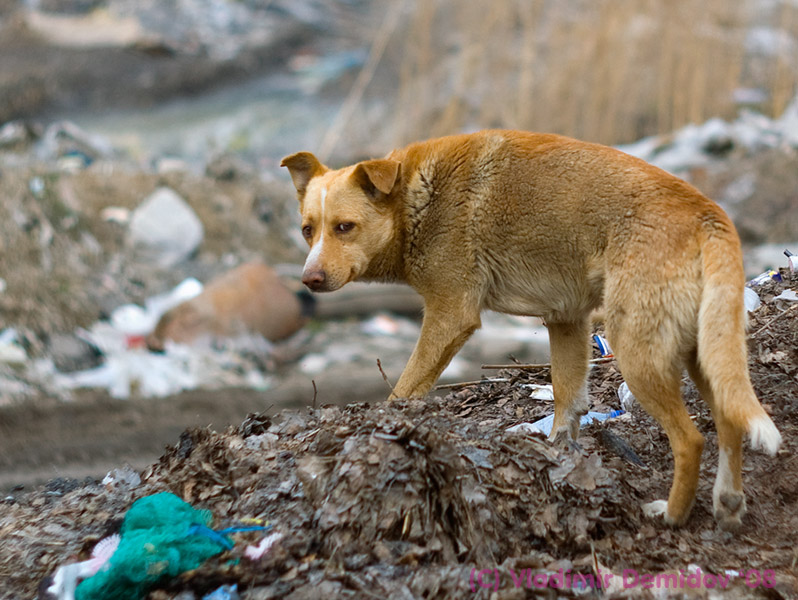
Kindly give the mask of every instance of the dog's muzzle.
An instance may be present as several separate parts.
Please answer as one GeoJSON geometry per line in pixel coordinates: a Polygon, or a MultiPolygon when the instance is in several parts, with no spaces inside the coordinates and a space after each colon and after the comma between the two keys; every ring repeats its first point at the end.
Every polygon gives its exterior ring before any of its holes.
{"type": "Polygon", "coordinates": [[[303,272],[302,279],[302,283],[313,291],[327,291],[327,276],[325,270],[315,270],[303,272]]]}

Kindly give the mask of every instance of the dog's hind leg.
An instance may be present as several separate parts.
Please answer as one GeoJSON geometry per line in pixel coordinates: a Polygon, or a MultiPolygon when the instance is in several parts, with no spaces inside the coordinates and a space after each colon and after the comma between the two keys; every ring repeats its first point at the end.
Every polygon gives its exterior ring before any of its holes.
{"type": "Polygon", "coordinates": [[[717,408],[710,385],[700,368],[696,355],[692,353],[686,361],[688,372],[705,402],[710,406],[717,431],[719,455],[717,473],[713,490],[713,508],[716,521],[721,528],[727,530],[735,530],[740,527],[742,518],[746,511],[746,505],[742,482],[742,443],[744,430],[733,423],[717,408]]]}
{"type": "Polygon", "coordinates": [[[611,336],[610,340],[621,371],[631,391],[646,411],[659,422],[668,436],[674,459],[674,474],[667,504],[661,500],[644,505],[644,511],[650,515],[662,514],[669,525],[682,525],[688,517],[695,499],[704,440],[692,421],[684,405],[681,394],[681,363],[675,355],[675,344],[669,344],[668,335],[664,334],[659,344],[635,335],[635,332],[627,330],[625,334],[611,336]]]}
{"type": "Polygon", "coordinates": [[[590,327],[588,318],[572,323],[547,323],[550,341],[551,363],[551,374],[554,392],[555,414],[550,439],[558,443],[577,439],[580,419],[588,411],[587,384],[588,359],[590,350],[589,337],[590,327]]]}

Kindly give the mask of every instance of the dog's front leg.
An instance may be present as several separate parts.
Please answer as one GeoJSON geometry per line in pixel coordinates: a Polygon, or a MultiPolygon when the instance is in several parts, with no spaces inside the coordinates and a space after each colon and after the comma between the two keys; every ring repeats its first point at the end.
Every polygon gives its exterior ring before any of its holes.
{"type": "Polygon", "coordinates": [[[454,356],[473,333],[481,324],[479,306],[465,299],[436,298],[425,298],[425,309],[421,333],[412,355],[391,395],[389,400],[401,397],[423,397],[431,388],[454,356]]]}

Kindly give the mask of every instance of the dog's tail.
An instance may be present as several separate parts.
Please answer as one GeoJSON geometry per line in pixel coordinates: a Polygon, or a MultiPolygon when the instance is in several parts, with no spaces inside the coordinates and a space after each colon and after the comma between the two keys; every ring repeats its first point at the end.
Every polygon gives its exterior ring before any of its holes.
{"type": "Polygon", "coordinates": [[[761,449],[774,456],[781,444],[781,435],[757,399],[750,381],[747,362],[746,317],[743,297],[744,274],[740,247],[732,226],[729,222],[727,227],[715,227],[706,237],[702,246],[703,275],[704,279],[698,319],[698,358],[699,366],[710,385],[714,398],[715,408],[730,422],[748,433],[752,447],[761,449]]]}

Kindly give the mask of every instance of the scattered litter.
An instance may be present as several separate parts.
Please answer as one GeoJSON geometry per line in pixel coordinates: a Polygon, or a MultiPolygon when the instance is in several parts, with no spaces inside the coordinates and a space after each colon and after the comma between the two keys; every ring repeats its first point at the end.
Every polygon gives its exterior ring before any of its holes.
{"type": "Polygon", "coordinates": [[[11,327],[0,331],[0,363],[4,363],[13,365],[26,363],[27,358],[27,354],[24,348],[17,343],[17,331],[11,327]]]}
{"type": "Polygon", "coordinates": [[[198,510],[171,493],[164,492],[138,499],[128,511],[121,528],[118,545],[104,564],[96,573],[82,582],[76,589],[76,600],[137,600],[147,595],[149,589],[161,581],[198,567],[209,558],[231,547],[232,542],[208,528],[213,518],[209,511],[198,510]]]}
{"type": "Polygon", "coordinates": [[[522,384],[522,387],[527,388],[531,388],[532,390],[529,397],[534,399],[547,400],[554,400],[553,386],[550,384],[522,384]]]}
{"type": "Polygon", "coordinates": [[[785,249],[784,253],[788,260],[788,264],[789,268],[791,274],[795,273],[796,270],[798,270],[798,255],[794,255],[789,249],[785,249]]]}
{"type": "Polygon", "coordinates": [[[273,545],[284,536],[278,532],[274,532],[267,535],[256,545],[249,545],[244,551],[244,556],[253,561],[257,561],[261,559],[263,555],[269,552],[273,545]]]}
{"type": "Polygon", "coordinates": [[[52,584],[46,589],[47,593],[59,600],[74,600],[76,591],[79,581],[95,575],[109,560],[119,546],[120,537],[117,533],[102,540],[96,544],[89,559],[85,561],[61,566],[55,572],[52,579],[52,584]]]}
{"type": "Polygon", "coordinates": [[[752,312],[761,306],[761,300],[757,292],[751,288],[746,286],[744,289],[744,304],[747,311],[752,312]]]}
{"type": "Polygon", "coordinates": [[[628,385],[625,381],[621,383],[618,389],[618,396],[622,407],[624,411],[628,412],[635,403],[637,402],[635,397],[630,390],[628,385]]]}
{"type": "Polygon", "coordinates": [[[44,192],[45,188],[44,180],[41,177],[37,176],[30,179],[28,186],[31,193],[37,198],[41,198],[44,192]]]}
{"type": "MultiPolygon", "coordinates": [[[[532,423],[524,422],[511,427],[506,430],[510,433],[523,432],[535,433],[534,432],[542,433],[547,436],[550,435],[554,419],[554,413],[532,423]]],[[[604,413],[591,411],[581,417],[580,422],[580,428],[588,425],[594,421],[604,421],[624,414],[625,410],[614,410],[608,413],[604,413]]]]}
{"type": "Polygon", "coordinates": [[[7,287],[7,283],[5,279],[1,278],[0,279],[0,294],[4,293],[6,291],[7,287]]]}
{"type": "Polygon", "coordinates": [[[121,468],[116,468],[108,472],[102,481],[102,484],[109,488],[115,488],[121,486],[132,488],[138,487],[141,483],[140,475],[134,469],[128,465],[121,468]]]}
{"type": "Polygon", "coordinates": [[[597,345],[602,357],[613,357],[612,351],[608,341],[602,335],[594,334],[593,339],[597,345]]]}
{"type": "MultiPolygon", "coordinates": [[[[88,330],[78,329],[75,335],[100,351],[105,358],[103,364],[90,369],[66,373],[56,371],[52,375],[54,384],[61,389],[94,388],[107,388],[112,397],[125,399],[134,394],[143,397],[163,397],[198,387],[243,386],[264,390],[271,386],[271,379],[263,374],[261,357],[266,358],[273,347],[259,335],[242,335],[214,344],[200,344],[189,346],[166,341],[163,353],[152,353],[144,349],[145,337],[165,311],[200,294],[204,286],[196,279],[188,278],[171,291],[145,300],[144,307],[131,304],[120,306],[111,313],[109,321],[99,321],[88,330]]],[[[0,337],[0,354],[3,347],[0,337]]]]}
{"type": "Polygon", "coordinates": [[[116,223],[122,225],[127,225],[130,220],[131,211],[129,209],[122,207],[117,207],[113,206],[111,207],[106,207],[100,211],[100,216],[104,221],[116,223]]]}
{"type": "Polygon", "coordinates": [[[777,270],[769,269],[752,279],[748,281],[746,285],[751,286],[755,286],[760,285],[770,280],[778,281],[782,280],[781,276],[777,270]]]}
{"type": "Polygon", "coordinates": [[[238,588],[237,584],[222,585],[214,591],[203,596],[201,600],[239,600],[240,596],[238,592],[238,588]]]}
{"type": "Polygon", "coordinates": [[[798,301],[798,295],[795,290],[788,289],[783,291],[783,292],[774,298],[774,300],[783,300],[787,301],[794,302],[798,301]]]}

